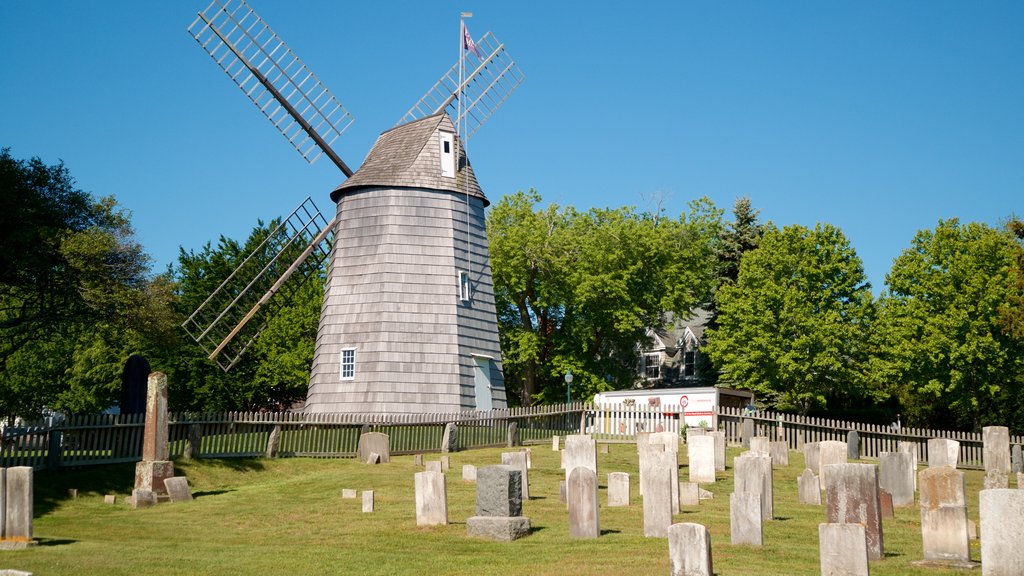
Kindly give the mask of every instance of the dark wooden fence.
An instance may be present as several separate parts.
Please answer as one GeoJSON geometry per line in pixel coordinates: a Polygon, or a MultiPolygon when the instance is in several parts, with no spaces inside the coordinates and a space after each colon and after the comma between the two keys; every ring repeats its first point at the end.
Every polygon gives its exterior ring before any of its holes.
{"type": "MultiPolygon", "coordinates": [[[[686,432],[679,427],[684,406],[627,406],[599,407],[576,403],[480,412],[393,415],[367,414],[247,413],[237,412],[204,414],[178,413],[169,415],[169,445],[171,458],[210,458],[258,457],[265,455],[271,431],[280,428],[277,457],[355,458],[360,433],[365,429],[389,434],[392,455],[439,452],[445,424],[456,423],[460,449],[508,445],[510,428],[514,426],[520,444],[548,443],[553,436],[587,432],[600,442],[633,442],[637,432],[666,431],[686,432]]],[[[73,416],[54,426],[31,426],[4,429],[0,466],[28,466],[52,469],[136,461],[140,459],[145,417],[140,414],[73,416]]],[[[920,462],[927,462],[927,439],[950,438],[960,442],[960,468],[982,468],[982,436],[975,433],[883,426],[769,412],[749,412],[731,408],[718,408],[709,425],[725,432],[728,443],[742,442],[745,419],[752,434],[786,441],[792,450],[801,450],[806,443],[827,440],[846,440],[850,430],[859,433],[862,459],[877,459],[882,452],[898,450],[900,443],[912,443],[920,462]]],[[[1024,444],[1024,436],[1011,436],[1011,444],[1024,444]]]]}

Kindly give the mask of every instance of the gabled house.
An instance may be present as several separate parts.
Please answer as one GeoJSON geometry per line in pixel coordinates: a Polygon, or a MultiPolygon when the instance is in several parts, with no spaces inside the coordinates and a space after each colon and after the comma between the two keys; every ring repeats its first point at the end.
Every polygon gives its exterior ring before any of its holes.
{"type": "Polygon", "coordinates": [[[640,387],[651,388],[694,386],[705,386],[713,383],[714,377],[710,364],[700,350],[705,341],[704,333],[710,316],[709,312],[700,308],[691,311],[690,315],[684,318],[668,315],[665,328],[649,328],[647,332],[649,338],[648,345],[640,350],[638,365],[638,378],[640,387]]]}

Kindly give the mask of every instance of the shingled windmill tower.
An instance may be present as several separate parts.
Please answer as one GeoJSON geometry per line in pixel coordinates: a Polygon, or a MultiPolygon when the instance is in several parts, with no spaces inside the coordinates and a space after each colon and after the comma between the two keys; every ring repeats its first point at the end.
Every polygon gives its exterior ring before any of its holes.
{"type": "Polygon", "coordinates": [[[308,198],[269,237],[186,322],[186,328],[226,370],[234,365],[281,305],[278,294],[319,271],[329,251],[325,288],[306,405],[307,412],[417,413],[504,408],[506,404],[484,217],[487,202],[466,155],[464,143],[523,80],[515,64],[489,32],[474,45],[460,19],[460,59],[395,127],[381,134],[360,168],[353,173],[333,151],[321,131],[337,137],[351,121],[349,115],[245,2],[215,0],[189,28],[194,37],[308,160],[314,147],[329,156],[348,178],[329,195],[336,204],[336,215],[327,224],[308,198]]]}

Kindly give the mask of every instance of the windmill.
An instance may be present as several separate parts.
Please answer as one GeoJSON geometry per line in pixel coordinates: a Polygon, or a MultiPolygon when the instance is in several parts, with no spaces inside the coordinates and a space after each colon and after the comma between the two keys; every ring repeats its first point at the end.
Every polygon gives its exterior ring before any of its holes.
{"type": "MultiPolygon", "coordinates": [[[[306,404],[307,412],[411,413],[500,408],[506,406],[484,218],[487,202],[465,153],[465,143],[521,83],[523,77],[501,43],[488,32],[461,54],[459,59],[395,126],[381,134],[358,171],[352,171],[330,146],[352,122],[352,116],[257,14],[243,0],[214,0],[188,28],[192,36],[310,164],[326,154],[348,179],[329,194],[337,209],[329,221],[309,197],[267,234],[265,239],[183,324],[187,331],[225,371],[232,367],[305,278],[319,273],[330,257],[306,404]]],[[[460,47],[471,42],[460,18],[460,47]]]]}

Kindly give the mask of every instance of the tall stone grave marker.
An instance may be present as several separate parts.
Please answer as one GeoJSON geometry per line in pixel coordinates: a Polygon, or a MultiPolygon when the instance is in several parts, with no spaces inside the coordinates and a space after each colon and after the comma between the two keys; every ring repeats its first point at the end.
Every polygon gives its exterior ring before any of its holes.
{"type": "Polygon", "coordinates": [[[824,576],[869,576],[869,554],[866,533],[864,526],[858,524],[838,523],[821,523],[819,529],[820,574],[824,576]]]}
{"type": "Polygon", "coordinates": [[[770,453],[773,466],[778,467],[789,467],[789,452],[788,443],[785,441],[776,441],[770,443],[770,453]]]}
{"type": "MultiPolygon", "coordinates": [[[[1024,472],[1024,455],[1022,455],[1022,445],[1016,444],[1011,447],[1011,473],[1018,474],[1024,472]]],[[[1023,487],[1018,484],[1019,488],[1023,487]]]]}
{"type": "Polygon", "coordinates": [[[714,443],[715,447],[715,471],[726,471],[726,446],[725,433],[722,431],[713,431],[706,434],[706,435],[711,436],[715,439],[714,443]]]}
{"type": "Polygon", "coordinates": [[[892,502],[894,506],[907,506],[914,504],[914,482],[913,477],[915,472],[912,466],[912,455],[904,452],[881,452],[879,460],[879,487],[892,495],[892,502]]]}
{"type": "Polygon", "coordinates": [[[950,439],[940,438],[934,438],[927,441],[928,459],[928,467],[934,467],[949,466],[955,468],[957,467],[960,446],[958,441],[950,439]]]}
{"type": "Polygon", "coordinates": [[[671,491],[672,476],[670,468],[673,461],[670,454],[649,450],[644,462],[641,475],[643,506],[644,537],[667,537],[667,531],[672,522],[671,491]]]}
{"type": "Polygon", "coordinates": [[[502,464],[515,467],[521,471],[522,477],[521,485],[523,501],[528,501],[530,497],[529,486],[529,477],[526,453],[520,451],[518,452],[507,452],[501,454],[502,464]]]}
{"type": "Polygon", "coordinates": [[[736,492],[748,492],[759,495],[760,499],[761,516],[763,520],[771,520],[774,514],[773,501],[773,472],[770,456],[751,453],[734,459],[734,483],[736,492]]]}
{"type": "Polygon", "coordinates": [[[630,495],[630,483],[629,474],[624,472],[614,472],[608,474],[607,485],[607,505],[610,507],[620,507],[629,505],[630,495]]]}
{"type": "Polygon", "coordinates": [[[3,506],[0,510],[0,532],[2,536],[0,540],[0,548],[22,548],[28,546],[33,541],[33,508],[34,502],[33,479],[33,467],[23,466],[3,469],[3,484],[2,488],[3,506]]]}
{"type": "Polygon", "coordinates": [[[1024,532],[1024,489],[983,489],[979,495],[982,576],[1018,576],[1024,573],[1024,548],[1021,537],[1024,532]]]}
{"type": "Polygon", "coordinates": [[[765,436],[755,436],[750,439],[750,451],[756,453],[764,454],[766,455],[770,454],[770,439],[765,436]]]}
{"type": "Polygon", "coordinates": [[[446,483],[444,473],[437,471],[423,471],[415,474],[415,499],[417,526],[448,525],[448,520],[446,483]]]}
{"type": "Polygon", "coordinates": [[[824,476],[826,491],[826,514],[828,523],[860,524],[864,526],[869,560],[878,560],[882,558],[884,550],[879,494],[879,486],[876,466],[872,464],[832,464],[826,466],[824,476]]]}
{"type": "Polygon", "coordinates": [[[390,462],[390,450],[389,437],[387,434],[376,432],[365,432],[360,435],[357,448],[357,456],[360,461],[366,463],[370,461],[371,454],[377,454],[379,457],[379,463],[386,463],[390,462]]]}
{"type": "Polygon", "coordinates": [[[452,422],[448,422],[445,426],[442,438],[441,449],[441,453],[448,453],[459,451],[457,425],[452,422]]]}
{"type": "Polygon", "coordinates": [[[570,536],[576,538],[597,538],[600,533],[599,514],[598,485],[596,473],[587,467],[577,466],[571,471],[567,485],[567,498],[570,536]]]}
{"type": "Polygon", "coordinates": [[[845,442],[837,441],[822,441],[820,444],[819,467],[819,475],[827,485],[828,480],[826,477],[825,468],[827,465],[838,464],[845,464],[847,461],[848,450],[845,442]]]}
{"type": "Polygon", "coordinates": [[[692,436],[691,443],[687,448],[688,454],[689,478],[690,482],[699,483],[712,483],[716,481],[715,450],[715,436],[692,436]]]}
{"type": "Polygon", "coordinates": [[[527,535],[531,527],[530,519],[522,516],[522,471],[518,467],[502,465],[484,467],[478,470],[477,477],[476,506],[476,515],[467,519],[467,533],[471,536],[478,536],[501,541],[512,541],[527,535]]]}
{"type": "Polygon", "coordinates": [[[670,576],[713,576],[713,571],[711,540],[710,535],[705,526],[694,523],[678,523],[670,526],[668,530],[670,565],[670,576]]]}
{"type": "Polygon", "coordinates": [[[743,448],[750,449],[751,445],[750,444],[751,440],[755,435],[755,424],[753,419],[749,418],[743,418],[741,421],[740,433],[741,437],[741,444],[743,448]]]}
{"type": "Polygon", "coordinates": [[[573,469],[580,466],[590,469],[596,476],[597,472],[597,456],[596,441],[592,439],[589,435],[567,435],[565,442],[565,446],[563,452],[565,460],[565,473],[567,482],[573,469]]]}
{"type": "Polygon", "coordinates": [[[1008,488],[1008,476],[1011,470],[1010,461],[1009,432],[1008,428],[1003,426],[989,426],[983,428],[983,460],[986,474],[984,482],[985,488],[1008,488]]]}
{"type": "Polygon", "coordinates": [[[730,529],[731,545],[748,545],[761,546],[763,542],[762,494],[753,492],[741,491],[730,494],[730,529]]]}
{"type": "Polygon", "coordinates": [[[174,476],[174,465],[169,459],[167,401],[168,397],[167,376],[160,372],[154,372],[149,375],[146,405],[146,415],[144,431],[142,459],[136,466],[133,500],[136,491],[147,491],[157,496],[167,496],[167,491],[163,481],[174,476]]]}
{"type": "Polygon", "coordinates": [[[809,468],[816,474],[820,476],[820,442],[804,443],[803,449],[805,464],[805,468],[809,468]]]}
{"type": "Polygon", "coordinates": [[[680,506],[698,506],[700,499],[700,491],[699,484],[688,482],[679,482],[680,506]]]}
{"type": "Polygon", "coordinates": [[[918,456],[918,444],[915,442],[902,441],[904,442],[898,442],[898,446],[897,451],[911,454],[912,458],[912,469],[914,472],[913,476],[914,482],[914,490],[917,491],[917,478],[918,456]]]}
{"type": "Polygon", "coordinates": [[[644,471],[646,467],[645,463],[650,454],[655,453],[664,453],[664,446],[660,444],[651,444],[648,442],[638,445],[639,473],[640,484],[639,493],[642,497],[644,493],[644,471]]]}
{"type": "Polygon", "coordinates": [[[925,563],[935,563],[960,567],[971,567],[970,559],[967,506],[964,474],[950,466],[924,468],[919,474],[921,526],[923,549],[925,563]]]}
{"type": "Polygon", "coordinates": [[[847,460],[860,460],[860,438],[858,432],[854,430],[848,431],[846,443],[847,445],[847,460]]]}
{"type": "Polygon", "coordinates": [[[680,438],[678,432],[659,432],[651,434],[650,439],[650,445],[659,444],[664,446],[664,452],[671,455],[670,459],[674,460],[670,467],[672,479],[672,508],[674,513],[679,512],[679,479],[678,475],[679,459],[678,455],[680,442],[680,438]]]}
{"type": "Polygon", "coordinates": [[[801,504],[821,505],[821,490],[819,477],[814,474],[813,470],[808,468],[797,478],[798,484],[798,488],[799,500],[801,504]]]}

